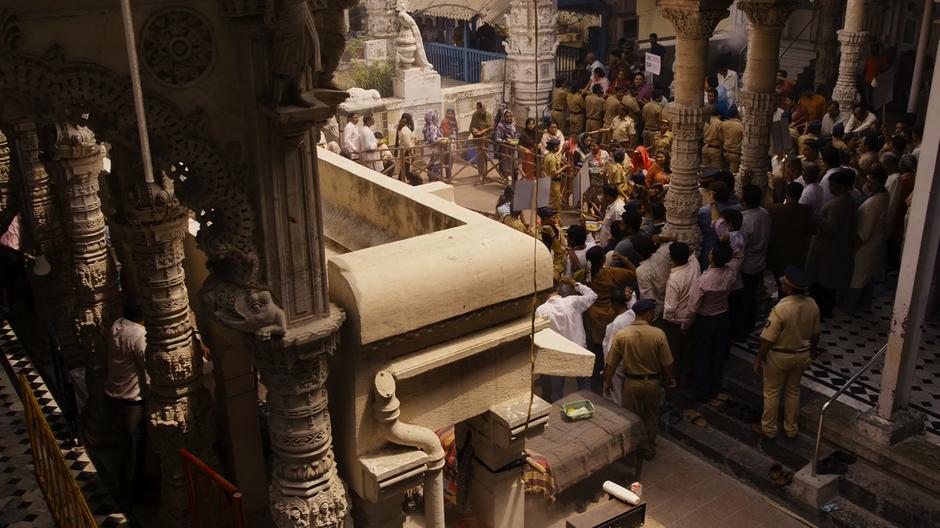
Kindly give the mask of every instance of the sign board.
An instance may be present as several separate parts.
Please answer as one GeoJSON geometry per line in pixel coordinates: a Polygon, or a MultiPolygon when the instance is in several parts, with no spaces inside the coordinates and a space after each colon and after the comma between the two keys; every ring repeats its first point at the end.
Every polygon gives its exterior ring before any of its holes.
{"type": "Polygon", "coordinates": [[[662,60],[660,56],[646,51],[645,58],[645,71],[653,74],[654,75],[661,75],[661,60],[662,60]]]}
{"type": "Polygon", "coordinates": [[[897,68],[893,67],[876,76],[874,80],[874,88],[872,94],[872,105],[873,109],[878,109],[882,108],[893,100],[894,85],[897,68]]]}
{"type": "Polygon", "coordinates": [[[537,186],[535,180],[523,179],[517,181],[514,187],[514,197],[512,207],[513,211],[523,211],[532,209],[533,201],[533,193],[536,193],[535,198],[535,202],[536,208],[545,207],[549,205],[549,201],[551,178],[539,178],[537,186]]]}

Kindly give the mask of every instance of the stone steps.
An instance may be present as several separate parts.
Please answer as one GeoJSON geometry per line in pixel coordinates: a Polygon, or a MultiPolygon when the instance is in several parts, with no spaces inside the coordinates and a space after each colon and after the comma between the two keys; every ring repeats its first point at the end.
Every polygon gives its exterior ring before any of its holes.
{"type": "MultiPolygon", "coordinates": [[[[725,388],[733,396],[732,405],[751,415],[745,421],[731,415],[732,411],[721,411],[706,404],[693,404],[677,396],[670,397],[670,401],[679,408],[694,407],[709,421],[709,428],[701,429],[684,420],[674,426],[663,424],[663,430],[698,451],[712,462],[724,467],[763,492],[785,497],[790,505],[804,512],[806,508],[791,494],[774,485],[767,474],[770,464],[779,463],[794,473],[810,462],[815,444],[815,430],[803,429],[794,440],[787,439],[781,432],[774,441],[754,435],[749,424],[757,421],[762,400],[759,383],[744,360],[732,356],[727,371],[736,374],[726,376],[725,388]]],[[[867,524],[844,524],[844,526],[881,526],[872,520],[879,519],[888,525],[919,527],[940,527],[940,493],[929,491],[861,457],[838,482],[840,511],[831,515],[834,526],[844,520],[865,520],[867,524]]],[[[825,456],[837,447],[824,441],[820,456],[825,456]]],[[[810,391],[804,388],[804,396],[810,391]]]]}
{"type": "MultiPolygon", "coordinates": [[[[876,516],[853,503],[842,498],[835,499],[838,509],[829,513],[812,509],[797,500],[787,487],[779,487],[770,479],[769,468],[777,462],[774,458],[720,430],[711,424],[707,427],[701,429],[684,419],[678,423],[673,425],[661,422],[662,432],[697,453],[724,472],[729,473],[784,506],[797,516],[817,526],[825,528],[896,528],[898,526],[876,516]]],[[[787,470],[795,471],[800,468],[786,467],[787,470]]]]}

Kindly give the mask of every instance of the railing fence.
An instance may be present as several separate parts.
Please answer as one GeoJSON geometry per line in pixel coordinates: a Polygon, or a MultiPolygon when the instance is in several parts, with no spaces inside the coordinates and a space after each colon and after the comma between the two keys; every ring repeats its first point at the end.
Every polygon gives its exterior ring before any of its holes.
{"type": "Polygon", "coordinates": [[[470,84],[481,82],[481,63],[488,61],[506,59],[506,54],[488,52],[475,49],[458,47],[445,44],[430,42],[425,42],[424,46],[428,58],[440,75],[470,84]]]}
{"type": "Polygon", "coordinates": [[[92,513],[61,452],[59,444],[52,431],[26,377],[22,373],[19,377],[19,395],[23,404],[28,433],[37,483],[42,491],[51,515],[58,528],[94,528],[97,524],[92,513]]]}
{"type": "Polygon", "coordinates": [[[188,486],[189,500],[190,526],[194,528],[244,528],[246,524],[245,514],[241,494],[236,487],[219,474],[213,470],[185,448],[181,448],[180,452],[184,474],[188,486]]]}

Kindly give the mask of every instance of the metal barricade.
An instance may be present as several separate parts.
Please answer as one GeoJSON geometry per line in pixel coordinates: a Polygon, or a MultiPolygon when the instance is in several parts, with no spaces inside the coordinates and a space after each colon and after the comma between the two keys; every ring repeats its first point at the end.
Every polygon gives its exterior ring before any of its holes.
{"type": "Polygon", "coordinates": [[[23,404],[37,483],[42,491],[51,515],[58,528],[94,528],[97,524],[92,513],[61,452],[58,442],[51,429],[26,377],[22,373],[19,377],[19,395],[23,404]]]}
{"type": "Polygon", "coordinates": [[[194,528],[244,528],[246,524],[242,495],[236,487],[190,452],[184,448],[180,448],[182,466],[189,493],[189,502],[190,526],[194,528]]]}

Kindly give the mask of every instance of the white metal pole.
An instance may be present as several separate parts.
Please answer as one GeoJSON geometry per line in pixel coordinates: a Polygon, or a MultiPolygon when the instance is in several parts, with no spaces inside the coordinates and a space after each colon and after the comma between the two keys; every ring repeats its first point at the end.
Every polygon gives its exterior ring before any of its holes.
{"type": "Polygon", "coordinates": [[[131,81],[140,142],[141,155],[146,183],[155,183],[152,164],[141,83],[134,31],[130,0],[121,0],[121,7],[125,39],[128,56],[131,81]]]}

